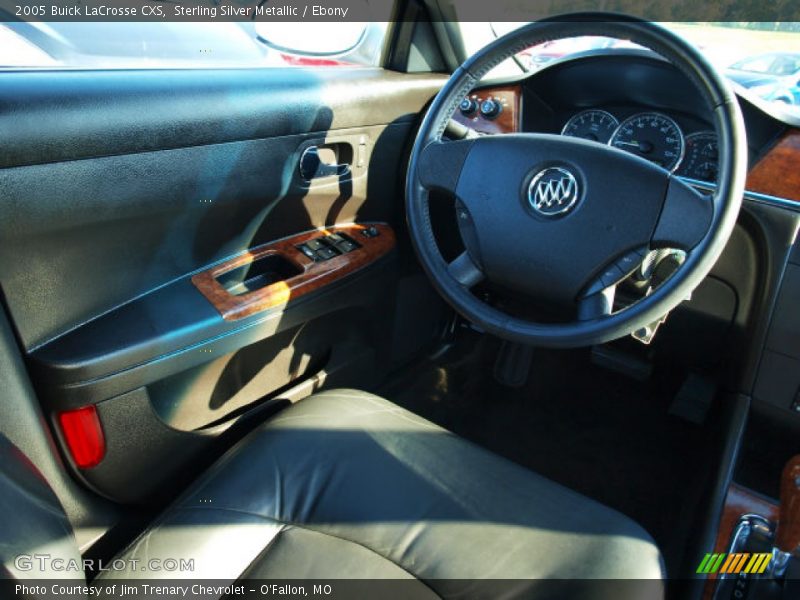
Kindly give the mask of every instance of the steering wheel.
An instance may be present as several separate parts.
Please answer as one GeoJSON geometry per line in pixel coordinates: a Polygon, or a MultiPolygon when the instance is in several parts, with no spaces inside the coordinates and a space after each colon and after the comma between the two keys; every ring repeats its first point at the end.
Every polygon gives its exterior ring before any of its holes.
{"type": "Polygon", "coordinates": [[[531,345],[551,347],[577,347],[601,343],[625,336],[659,319],[686,298],[711,270],[732,232],[742,201],[747,162],[745,131],[737,99],[726,82],[696,49],[661,26],[621,15],[585,13],[532,23],[490,43],[459,67],[436,96],[419,129],[410,159],[406,183],[406,212],[411,239],[421,263],[438,292],[465,318],[498,337],[531,345]],[[443,142],[446,126],[460,102],[491,69],[522,50],[541,43],[576,36],[603,36],[629,40],[657,52],[685,74],[707,102],[719,140],[719,181],[712,197],[702,194],[661,167],[622,150],[581,139],[547,134],[517,133],[443,142]],[[618,311],[612,311],[614,285],[639,266],[649,250],[667,247],[684,251],[687,257],[679,269],[646,297],[618,311]],[[539,323],[505,313],[480,299],[470,288],[484,280],[539,301],[572,308],[575,314],[571,322],[539,323]],[[455,197],[456,217],[465,251],[452,262],[446,262],[437,245],[430,218],[429,192],[436,190],[455,197]]]}

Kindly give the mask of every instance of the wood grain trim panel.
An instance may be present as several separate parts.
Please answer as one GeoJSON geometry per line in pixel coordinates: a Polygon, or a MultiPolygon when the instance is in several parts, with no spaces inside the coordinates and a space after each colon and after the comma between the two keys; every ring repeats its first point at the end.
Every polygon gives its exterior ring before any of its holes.
{"type": "Polygon", "coordinates": [[[715,546],[714,552],[725,552],[734,528],[742,515],[750,513],[758,514],[772,521],[778,520],[778,505],[740,485],[733,483],[728,490],[715,546]]]}
{"type": "Polygon", "coordinates": [[[360,234],[368,225],[353,224],[311,231],[260,246],[193,276],[192,283],[211,303],[225,320],[236,320],[280,306],[332,283],[364,267],[385,255],[395,246],[395,235],[390,226],[383,224],[374,224],[380,235],[370,238],[360,234]],[[299,274],[248,293],[236,296],[228,292],[218,281],[217,277],[270,255],[280,255],[300,270],[299,274]],[[295,247],[308,240],[336,232],[347,234],[362,246],[350,252],[321,262],[314,262],[295,247]]]}
{"type": "Polygon", "coordinates": [[[756,164],[750,171],[747,178],[746,190],[800,202],[800,130],[792,129],[787,132],[756,164]]]}
{"type": "Polygon", "coordinates": [[[519,132],[521,120],[521,85],[506,85],[475,90],[468,95],[479,102],[490,97],[500,101],[504,108],[496,119],[486,119],[478,113],[472,116],[465,116],[457,109],[453,118],[458,122],[478,132],[487,134],[508,133],[519,132]]]}
{"type": "MultiPolygon", "coordinates": [[[[774,522],[778,517],[779,508],[777,504],[736,483],[732,483],[728,490],[713,553],[727,552],[731,537],[735,527],[741,517],[746,514],[758,514],[774,522]]],[[[717,574],[710,574],[706,576],[708,580],[704,592],[704,600],[712,600],[717,574]]]]}
{"type": "Polygon", "coordinates": [[[795,455],[788,461],[783,470],[781,478],[780,495],[780,504],[778,518],[780,525],[776,533],[775,545],[780,550],[791,553],[800,545],[800,455],[795,455]]]}

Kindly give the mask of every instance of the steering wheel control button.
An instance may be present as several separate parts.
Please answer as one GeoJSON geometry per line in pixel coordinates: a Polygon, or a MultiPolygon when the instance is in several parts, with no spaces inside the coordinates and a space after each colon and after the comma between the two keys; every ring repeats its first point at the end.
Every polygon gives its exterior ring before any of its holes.
{"type": "Polygon", "coordinates": [[[503,108],[500,102],[492,98],[487,99],[482,101],[480,105],[480,115],[487,119],[495,119],[501,113],[503,108]]]}
{"type": "Polygon", "coordinates": [[[600,278],[604,285],[604,287],[609,287],[615,284],[625,277],[628,273],[623,272],[616,264],[609,267],[601,273],[600,278]]]}
{"type": "Polygon", "coordinates": [[[627,253],[617,260],[616,264],[621,271],[627,275],[634,271],[642,262],[647,253],[645,249],[637,249],[627,253]]]}
{"type": "Polygon", "coordinates": [[[531,181],[528,188],[528,203],[535,213],[548,218],[564,215],[571,211],[577,202],[580,192],[578,181],[574,174],[566,168],[558,167],[548,167],[538,172],[531,181]]]}
{"type": "Polygon", "coordinates": [[[466,97],[461,102],[459,106],[460,111],[463,115],[467,116],[471,116],[478,111],[478,104],[476,100],[472,98],[466,97]]]}
{"type": "Polygon", "coordinates": [[[618,283],[629,275],[640,265],[647,253],[647,248],[640,248],[631,251],[624,255],[613,264],[607,267],[586,289],[583,294],[584,297],[589,297],[609,287],[618,283]]]}
{"type": "Polygon", "coordinates": [[[583,297],[586,298],[594,295],[602,291],[606,287],[601,279],[598,278],[590,284],[583,294],[583,297]]]}

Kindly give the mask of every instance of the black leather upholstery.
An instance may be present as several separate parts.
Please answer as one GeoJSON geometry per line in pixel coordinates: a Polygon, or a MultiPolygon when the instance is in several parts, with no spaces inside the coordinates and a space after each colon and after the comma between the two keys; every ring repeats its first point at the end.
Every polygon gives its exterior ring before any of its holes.
{"type": "MultiPolygon", "coordinates": [[[[422,595],[451,596],[446,580],[483,578],[525,579],[521,595],[532,598],[541,578],[569,579],[575,589],[563,590],[560,597],[594,597],[585,580],[595,578],[662,578],[664,569],[657,548],[647,534],[628,518],[490,453],[378,397],[358,391],[338,390],[317,394],[281,412],[236,445],[119,557],[143,559],[194,558],[194,572],[152,574],[157,577],[197,577],[233,580],[240,578],[418,578],[422,595]]],[[[104,572],[103,578],[146,577],[148,573],[104,572]]]]}
{"type": "MultiPolygon", "coordinates": [[[[280,413],[237,444],[117,558],[138,559],[131,566],[193,558],[193,568],[182,571],[103,571],[96,583],[113,579],[176,578],[228,580],[251,579],[406,579],[403,597],[492,597],[491,579],[513,580],[513,597],[608,598],[608,588],[595,585],[593,579],[661,579],[664,574],[659,551],[646,533],[626,517],[486,451],[378,397],[358,391],[336,390],[312,396],[280,413]],[[560,579],[556,594],[542,590],[542,579],[560,579]]],[[[63,510],[39,473],[12,444],[0,437],[0,578],[83,578],[81,572],[18,568],[15,559],[21,554],[44,554],[80,565],[80,556],[63,510]]]]}

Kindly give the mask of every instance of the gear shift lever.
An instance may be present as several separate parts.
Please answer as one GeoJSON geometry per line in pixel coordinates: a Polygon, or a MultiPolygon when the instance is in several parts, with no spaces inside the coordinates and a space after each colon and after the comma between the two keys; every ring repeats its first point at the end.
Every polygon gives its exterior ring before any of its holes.
{"type": "Polygon", "coordinates": [[[734,532],[729,547],[729,554],[757,558],[772,550],[767,559],[768,570],[746,571],[737,571],[736,575],[722,574],[712,597],[717,600],[738,598],[779,600],[800,598],[798,591],[800,568],[800,454],[787,461],[782,473],[780,485],[780,505],[778,509],[777,526],[773,526],[767,518],[775,519],[774,513],[766,515],[748,514],[742,516],[734,532]]]}

